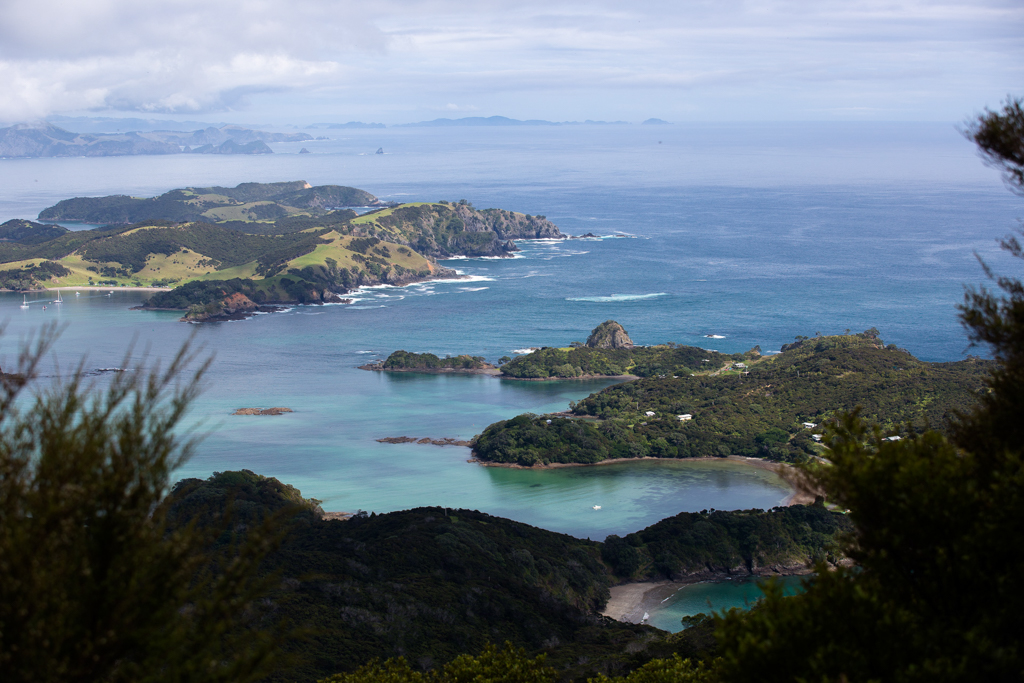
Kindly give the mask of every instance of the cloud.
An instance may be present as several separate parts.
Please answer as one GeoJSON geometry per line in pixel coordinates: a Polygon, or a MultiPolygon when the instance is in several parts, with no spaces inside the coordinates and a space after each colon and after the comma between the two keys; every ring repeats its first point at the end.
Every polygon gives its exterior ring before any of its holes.
{"type": "Polygon", "coordinates": [[[311,109],[377,112],[473,111],[556,118],[617,118],[656,104],[664,115],[677,112],[707,117],[745,97],[759,100],[757,115],[815,116],[815,112],[864,112],[870,116],[960,110],[1017,88],[1024,78],[1024,8],[1016,0],[824,0],[820,1],[748,0],[649,2],[511,2],[507,0],[379,0],[375,2],[168,0],[158,4],[124,0],[41,0],[0,5],[0,120],[20,120],[76,110],[198,114],[239,110],[295,112],[296,101],[311,109]]]}

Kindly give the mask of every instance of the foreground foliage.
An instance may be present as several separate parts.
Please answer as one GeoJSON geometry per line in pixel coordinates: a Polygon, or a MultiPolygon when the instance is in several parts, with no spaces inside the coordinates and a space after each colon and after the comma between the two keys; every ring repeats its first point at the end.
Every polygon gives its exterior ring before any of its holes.
{"type": "MultiPolygon", "coordinates": [[[[1024,600],[1017,584],[1024,566],[1024,549],[1018,541],[1024,531],[1024,331],[1024,284],[1016,277],[996,277],[986,268],[1000,291],[971,287],[961,308],[961,318],[973,343],[986,345],[997,361],[976,404],[951,424],[951,438],[932,432],[896,443],[885,441],[854,414],[845,416],[829,435],[828,466],[806,470],[808,484],[826,488],[831,499],[849,508],[855,532],[844,547],[859,569],[819,573],[815,583],[801,596],[784,599],[776,589],[749,616],[731,612],[718,625],[723,658],[719,674],[727,681],[857,680],[929,681],[1017,681],[1024,677],[1024,655],[1019,634],[1024,632],[1024,600]]],[[[987,153],[1003,162],[1007,180],[1018,192],[1024,188],[1021,174],[1024,134],[1019,101],[1010,101],[1002,114],[987,112],[977,123],[978,142],[987,153]]],[[[1003,248],[1020,260],[1024,253],[1015,235],[1002,240],[1003,248]]]]}
{"type": "Polygon", "coordinates": [[[275,540],[269,527],[255,527],[245,542],[237,542],[220,516],[205,530],[190,525],[168,528],[165,500],[170,475],[192,452],[192,442],[179,437],[174,430],[196,391],[195,380],[178,383],[190,356],[184,350],[165,371],[118,373],[103,390],[86,385],[80,374],[31,398],[22,394],[54,338],[51,327],[31,350],[22,352],[17,375],[4,375],[0,395],[0,665],[5,681],[246,681],[267,673],[280,638],[272,636],[277,621],[264,614],[257,601],[267,587],[256,577],[258,565],[275,540]],[[209,551],[210,534],[226,534],[220,551],[209,551]]]}

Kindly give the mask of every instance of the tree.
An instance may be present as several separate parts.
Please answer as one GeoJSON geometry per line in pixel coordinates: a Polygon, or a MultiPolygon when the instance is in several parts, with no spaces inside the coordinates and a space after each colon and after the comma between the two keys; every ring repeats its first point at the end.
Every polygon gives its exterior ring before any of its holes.
{"type": "Polygon", "coordinates": [[[993,112],[988,109],[969,124],[964,132],[967,137],[976,143],[988,163],[1002,171],[1006,182],[1014,192],[1024,194],[1024,106],[1024,98],[1008,97],[1001,112],[993,112]]]}
{"type": "MultiPolygon", "coordinates": [[[[158,365],[116,373],[104,388],[88,384],[80,368],[71,378],[27,396],[40,362],[55,340],[55,327],[48,327],[20,354],[17,373],[4,375],[0,384],[0,665],[5,681],[249,681],[267,673],[278,639],[265,630],[257,601],[267,585],[257,577],[259,562],[274,543],[272,524],[247,532],[246,539],[211,547],[231,526],[169,525],[167,495],[170,474],[190,456],[196,443],[192,436],[177,434],[181,418],[196,395],[205,364],[186,376],[196,359],[186,345],[163,371],[158,365]]],[[[128,355],[123,367],[139,365],[128,355]]]]}
{"type": "MultiPolygon", "coordinates": [[[[1024,426],[1024,286],[1018,278],[997,276],[984,267],[999,289],[968,288],[960,317],[973,343],[986,345],[998,362],[975,409],[960,416],[949,440],[932,431],[893,443],[850,413],[828,432],[828,465],[805,468],[803,485],[824,489],[831,501],[847,509],[855,529],[843,548],[857,567],[830,572],[820,566],[803,596],[785,599],[779,586],[769,585],[763,602],[748,615],[731,612],[717,622],[722,658],[718,673],[725,681],[860,680],[960,680],[1017,681],[1024,675],[1024,653],[1019,634],[1024,632],[1024,600],[1016,586],[1024,566],[1024,426]]],[[[1004,168],[1009,184],[1021,189],[1024,131],[1020,100],[1010,100],[1002,113],[981,116],[973,135],[985,154],[1004,168]]],[[[1011,235],[1001,245],[1015,257],[1024,259],[1020,242],[1011,235]]]]}

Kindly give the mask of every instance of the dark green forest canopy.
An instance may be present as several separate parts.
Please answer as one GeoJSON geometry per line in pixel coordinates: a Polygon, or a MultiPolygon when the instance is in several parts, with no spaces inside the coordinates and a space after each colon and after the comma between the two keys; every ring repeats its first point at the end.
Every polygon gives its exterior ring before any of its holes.
{"type": "Polygon", "coordinates": [[[383,369],[396,370],[432,370],[449,368],[450,369],[478,369],[485,367],[485,358],[463,354],[453,357],[440,358],[434,354],[428,353],[419,354],[400,350],[392,353],[383,364],[383,369]]]}
{"type": "Polygon", "coordinates": [[[632,577],[660,577],[705,571],[745,571],[771,563],[804,565],[813,559],[829,557],[845,520],[821,507],[801,506],[762,511],[684,513],[622,539],[611,537],[604,545],[470,510],[423,508],[377,515],[360,514],[347,521],[321,521],[318,501],[303,499],[299,490],[270,478],[243,471],[219,473],[207,480],[188,479],[176,484],[169,503],[172,517],[181,525],[195,518],[211,519],[231,502],[234,523],[253,526],[275,512],[291,511],[291,526],[284,544],[266,559],[264,572],[278,572],[281,587],[270,596],[277,614],[308,630],[308,638],[293,646],[299,662],[276,675],[273,680],[313,681],[335,672],[351,670],[374,657],[404,656],[419,666],[443,664],[463,652],[479,652],[487,642],[508,641],[533,653],[548,652],[548,661],[581,679],[599,672],[626,672],[652,659],[678,652],[690,657],[713,647],[708,625],[675,635],[595,616],[607,601],[610,583],[632,577]]]}
{"type": "Polygon", "coordinates": [[[695,347],[671,344],[645,347],[623,348],[592,348],[584,346],[564,348],[544,348],[532,353],[521,355],[502,366],[502,374],[508,377],[538,379],[549,378],[569,378],[590,375],[618,376],[630,374],[642,377],[696,373],[719,368],[726,362],[732,360],[741,361],[746,357],[741,354],[728,355],[695,347]]]}
{"type": "Polygon", "coordinates": [[[836,564],[842,559],[837,535],[850,532],[853,528],[846,516],[818,504],[774,508],[767,513],[762,510],[683,512],[623,538],[613,535],[608,537],[602,545],[602,557],[619,577],[638,580],[679,579],[706,573],[719,574],[746,570],[752,572],[766,567],[787,568],[803,568],[809,561],[836,564]]]}
{"type": "Polygon", "coordinates": [[[821,423],[860,406],[862,416],[890,433],[929,427],[945,430],[956,411],[966,411],[975,404],[993,363],[975,358],[950,363],[927,363],[870,335],[843,335],[809,339],[788,345],[782,353],[747,362],[748,370],[650,377],[613,386],[572,405],[575,418],[543,418],[527,414],[491,425],[475,440],[474,452],[480,460],[530,465],[552,463],[595,463],[610,458],[639,457],[667,457],[674,458],[740,455],[795,462],[817,452],[812,434],[822,431],[821,423]]]}

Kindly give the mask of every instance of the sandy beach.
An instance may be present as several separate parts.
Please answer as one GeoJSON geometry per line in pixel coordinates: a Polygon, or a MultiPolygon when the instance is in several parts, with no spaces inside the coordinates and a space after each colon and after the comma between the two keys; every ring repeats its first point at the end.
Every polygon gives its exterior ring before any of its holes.
{"type": "MultiPolygon", "coordinates": [[[[621,584],[610,588],[610,599],[601,614],[621,622],[630,623],[640,623],[645,613],[650,613],[684,586],[700,583],[720,581],[735,577],[723,572],[715,573],[707,572],[677,581],[664,580],[621,584]]],[[[811,568],[803,565],[796,566],[779,566],[775,568],[763,568],[750,575],[760,578],[766,578],[774,576],[802,576],[812,573],[811,568]]]]}
{"type": "Polygon", "coordinates": [[[685,584],[665,580],[656,582],[645,582],[625,584],[611,587],[611,596],[605,608],[601,614],[621,622],[630,623],[640,623],[645,612],[649,612],[651,608],[659,604],[685,584]]]}

